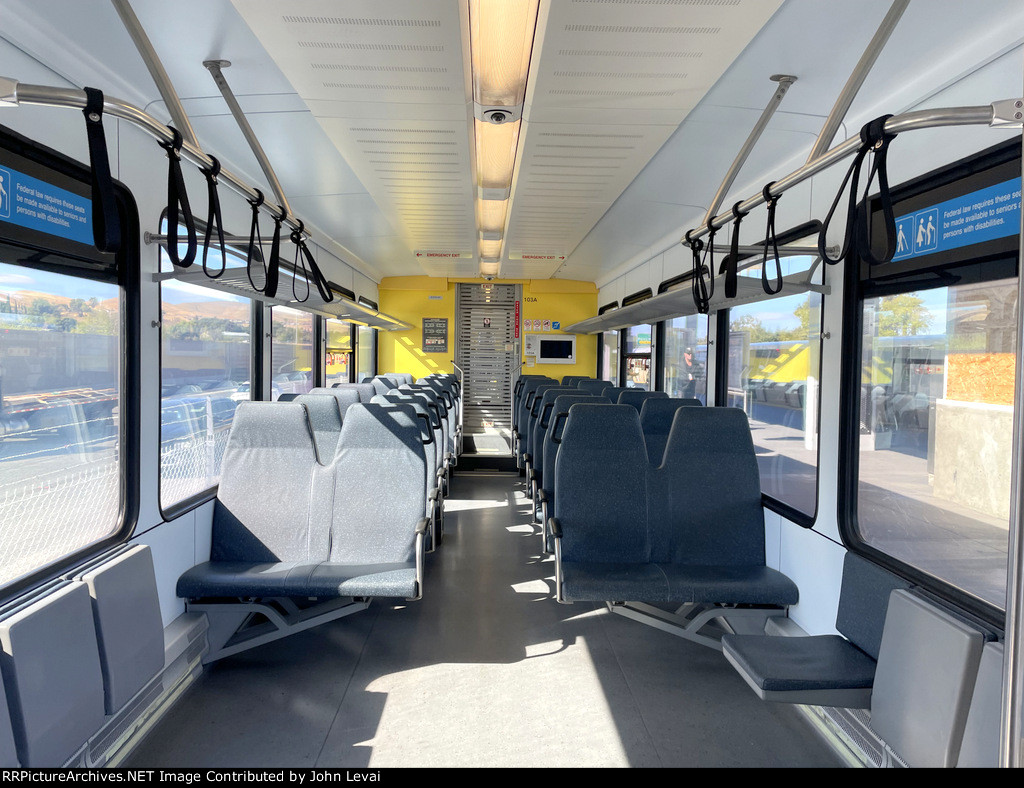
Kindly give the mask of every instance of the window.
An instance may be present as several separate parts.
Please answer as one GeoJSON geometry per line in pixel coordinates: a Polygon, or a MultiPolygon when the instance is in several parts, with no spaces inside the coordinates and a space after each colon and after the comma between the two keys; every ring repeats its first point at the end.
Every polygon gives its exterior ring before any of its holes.
{"type": "Polygon", "coordinates": [[[653,388],[652,373],[653,341],[653,328],[650,324],[630,327],[624,335],[625,347],[624,360],[626,387],[638,388],[649,390],[653,388]]]}
{"type": "Polygon", "coordinates": [[[670,320],[665,322],[664,343],[664,372],[665,390],[671,398],[696,398],[707,405],[708,319],[706,315],[695,314],[670,320]]]}
{"type": "Polygon", "coordinates": [[[856,504],[859,533],[864,542],[1001,608],[1005,602],[1008,524],[1011,495],[1011,450],[1013,418],[1017,295],[1016,279],[1003,280],[906,292],[864,300],[859,419],[859,467],[856,504]]]}
{"type": "Polygon", "coordinates": [[[326,373],[326,385],[330,387],[338,383],[350,383],[350,372],[352,361],[352,324],[345,321],[333,319],[326,319],[327,332],[326,361],[325,367],[326,373]]]}
{"type": "Polygon", "coordinates": [[[164,510],[214,487],[219,481],[220,468],[235,410],[239,402],[253,399],[251,365],[252,350],[251,325],[252,300],[169,278],[161,284],[161,396],[160,505],[164,510]]]}
{"type": "Polygon", "coordinates": [[[602,356],[601,360],[600,377],[617,385],[619,378],[619,331],[604,331],[601,335],[602,356]]]}
{"type": "MultiPolygon", "coordinates": [[[[816,512],[818,453],[818,411],[822,298],[818,293],[806,292],[728,309],[727,388],[726,405],[741,408],[747,413],[757,454],[763,494],[813,521],[816,512]]],[[[783,270],[787,275],[801,269],[808,270],[812,257],[783,259],[783,270]]],[[[743,271],[744,275],[761,276],[758,267],[743,271]]]]}
{"type": "MultiPolygon", "coordinates": [[[[849,273],[845,333],[849,343],[844,351],[842,504],[844,541],[897,565],[911,580],[997,623],[1004,619],[1014,417],[1020,210],[1020,140],[1003,144],[892,189],[897,246],[891,262],[875,265],[863,260],[849,273]]],[[[877,198],[870,206],[876,240],[882,231],[877,198]]]]}
{"type": "Polygon", "coordinates": [[[357,368],[356,380],[360,381],[376,374],[376,353],[377,331],[369,326],[356,326],[357,340],[356,344],[357,352],[357,368]]]}
{"type": "Polygon", "coordinates": [[[116,284],[0,263],[0,566],[1,586],[115,534],[120,529],[122,507],[121,360],[123,352],[121,289],[116,284]]]}
{"type": "Polygon", "coordinates": [[[278,400],[282,394],[306,394],[313,388],[314,314],[276,305],[272,310],[272,359],[271,376],[272,400],[278,400]]]}

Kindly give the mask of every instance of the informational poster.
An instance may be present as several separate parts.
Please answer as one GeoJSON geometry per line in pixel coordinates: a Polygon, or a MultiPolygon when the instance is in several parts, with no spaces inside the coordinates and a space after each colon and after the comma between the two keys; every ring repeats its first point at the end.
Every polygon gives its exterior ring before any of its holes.
{"type": "Polygon", "coordinates": [[[422,323],[423,331],[423,339],[422,346],[424,352],[433,353],[448,353],[448,318],[424,318],[422,323]]]}
{"type": "Polygon", "coordinates": [[[897,248],[893,257],[894,262],[909,258],[932,254],[1018,234],[1020,230],[1021,190],[1021,178],[1018,177],[896,218],[897,248]]]}
{"type": "Polygon", "coordinates": [[[25,228],[89,245],[93,243],[91,220],[92,203],[90,199],[67,190],[12,168],[0,167],[0,220],[21,226],[25,228]]]}

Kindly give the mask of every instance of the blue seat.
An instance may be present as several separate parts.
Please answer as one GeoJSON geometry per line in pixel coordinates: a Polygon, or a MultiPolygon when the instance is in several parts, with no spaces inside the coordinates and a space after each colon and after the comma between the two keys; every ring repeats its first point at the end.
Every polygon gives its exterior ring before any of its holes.
{"type": "Polygon", "coordinates": [[[570,395],[576,393],[577,389],[566,386],[555,386],[542,389],[542,393],[539,397],[535,396],[534,405],[531,412],[529,429],[529,439],[525,462],[527,476],[531,498],[536,500],[543,471],[544,437],[550,421],[555,400],[560,394],[570,395]]]}
{"type": "Polygon", "coordinates": [[[674,619],[673,633],[719,649],[719,640],[699,631],[715,618],[726,619],[731,626],[765,620],[798,600],[798,588],[788,577],[765,565],[764,522],[756,457],[745,413],[731,408],[680,408],[676,412],[661,468],[650,466],[638,411],[630,405],[601,406],[578,404],[571,407],[556,461],[554,515],[549,527],[555,543],[557,600],[606,602],[614,612],[664,627],[666,619],[674,619]],[[664,602],[684,606],[674,615],[653,606],[664,602]]]}
{"type": "Polygon", "coordinates": [[[603,389],[614,385],[610,381],[604,380],[585,379],[578,382],[577,387],[581,393],[595,395],[602,395],[603,389]]]}
{"type": "Polygon", "coordinates": [[[630,404],[640,412],[644,403],[648,399],[654,399],[667,398],[667,393],[662,391],[649,391],[642,389],[628,388],[618,394],[617,404],[630,404]]]}
{"type": "Polygon", "coordinates": [[[860,556],[848,552],[845,557],[836,628],[842,634],[805,637],[771,637],[767,635],[726,635],[722,637],[723,653],[762,700],[869,709],[875,672],[890,595],[893,590],[911,588],[910,583],[860,556]]]}
{"type": "Polygon", "coordinates": [[[564,426],[571,406],[577,403],[600,404],[611,404],[608,400],[598,395],[589,395],[581,393],[560,394],[555,397],[543,438],[542,471],[537,497],[541,510],[542,533],[545,552],[551,552],[552,548],[548,528],[548,522],[554,511],[554,493],[555,465],[564,426]]]}
{"type": "Polygon", "coordinates": [[[696,399],[655,398],[645,401],[640,410],[641,428],[643,432],[647,448],[649,462],[656,467],[661,465],[669,434],[676,411],[681,407],[694,406],[701,406],[701,402],[696,399]]]}

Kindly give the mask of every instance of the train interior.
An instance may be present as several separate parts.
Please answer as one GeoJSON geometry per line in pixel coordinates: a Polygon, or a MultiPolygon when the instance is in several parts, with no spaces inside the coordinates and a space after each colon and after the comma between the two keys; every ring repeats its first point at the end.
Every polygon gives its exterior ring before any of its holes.
{"type": "Polygon", "coordinates": [[[1018,0],[858,0],[291,0],[0,0],[0,767],[478,767],[987,767],[1020,765],[1021,463],[1019,286],[1024,7],[1018,0]]]}

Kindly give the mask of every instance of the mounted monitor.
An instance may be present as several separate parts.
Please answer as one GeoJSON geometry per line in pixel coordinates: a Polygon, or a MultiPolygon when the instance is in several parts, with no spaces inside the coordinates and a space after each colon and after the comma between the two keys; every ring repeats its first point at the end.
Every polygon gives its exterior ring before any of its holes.
{"type": "Polygon", "coordinates": [[[559,364],[576,364],[576,335],[563,335],[545,336],[541,335],[535,337],[534,347],[536,348],[536,363],[559,364]]]}

